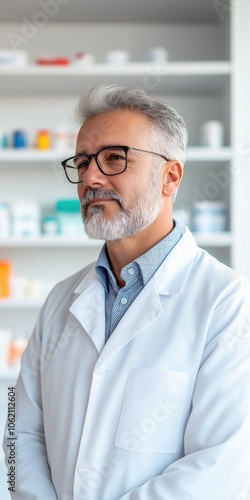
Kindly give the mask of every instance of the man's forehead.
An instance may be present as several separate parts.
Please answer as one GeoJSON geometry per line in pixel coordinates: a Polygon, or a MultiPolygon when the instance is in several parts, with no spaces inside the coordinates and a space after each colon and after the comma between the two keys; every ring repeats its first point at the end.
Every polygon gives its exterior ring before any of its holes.
{"type": "Polygon", "coordinates": [[[77,144],[84,144],[85,148],[100,146],[100,147],[108,141],[110,144],[110,141],[117,144],[123,145],[123,139],[127,134],[131,141],[136,133],[145,135],[147,131],[147,117],[142,113],[135,110],[126,109],[124,110],[114,110],[88,118],[81,127],[78,134],[77,144]]]}

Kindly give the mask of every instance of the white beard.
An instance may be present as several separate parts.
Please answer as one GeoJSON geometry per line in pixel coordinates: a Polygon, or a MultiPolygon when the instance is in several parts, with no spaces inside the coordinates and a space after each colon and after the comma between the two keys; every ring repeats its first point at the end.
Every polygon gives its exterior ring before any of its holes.
{"type": "Polygon", "coordinates": [[[155,168],[152,180],[150,190],[145,193],[138,195],[132,207],[124,208],[124,202],[118,192],[98,189],[88,191],[82,203],[82,216],[86,234],[92,239],[99,239],[109,241],[122,239],[138,233],[151,224],[156,218],[161,210],[162,204],[160,197],[160,178],[159,169],[155,168]],[[100,198],[105,197],[116,199],[120,206],[120,210],[110,219],[106,219],[103,213],[103,206],[99,204],[88,208],[88,217],[86,213],[86,202],[96,197],[100,198]]]}

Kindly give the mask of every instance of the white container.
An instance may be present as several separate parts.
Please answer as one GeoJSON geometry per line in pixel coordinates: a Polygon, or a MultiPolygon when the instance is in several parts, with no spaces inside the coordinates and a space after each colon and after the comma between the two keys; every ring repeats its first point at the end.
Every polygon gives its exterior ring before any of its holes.
{"type": "Polygon", "coordinates": [[[0,150],[1,148],[5,149],[4,148],[8,147],[8,138],[6,132],[4,130],[0,129],[0,150]]]}
{"type": "Polygon", "coordinates": [[[95,62],[95,58],[92,54],[83,52],[80,52],[76,54],[75,53],[74,64],[75,65],[79,67],[85,67],[91,65],[93,65],[95,62]]]}
{"type": "Polygon", "coordinates": [[[163,47],[154,47],[150,49],[147,54],[147,60],[152,63],[162,64],[168,61],[168,51],[163,47]]]}
{"type": "Polygon", "coordinates": [[[201,134],[201,141],[203,146],[214,148],[218,148],[223,146],[224,142],[224,128],[222,123],[218,121],[207,121],[202,125],[201,134]]]}
{"type": "Polygon", "coordinates": [[[62,126],[60,126],[56,128],[53,133],[53,146],[54,148],[59,150],[60,149],[62,150],[69,149],[69,136],[68,132],[66,128],[62,126]]]}
{"type": "Polygon", "coordinates": [[[38,206],[35,201],[29,200],[17,200],[12,206],[12,232],[14,236],[23,237],[37,237],[40,233],[40,211],[38,206]]]}
{"type": "Polygon", "coordinates": [[[26,51],[22,50],[0,50],[0,67],[22,67],[28,64],[28,54],[26,51]]]}
{"type": "Polygon", "coordinates": [[[128,51],[120,50],[109,51],[105,56],[105,62],[108,64],[126,64],[129,62],[130,58],[128,51]]]}
{"type": "Polygon", "coordinates": [[[194,206],[192,214],[193,226],[193,231],[201,233],[209,233],[220,232],[225,231],[226,227],[226,211],[225,206],[222,202],[203,201],[197,202],[194,206]]]}

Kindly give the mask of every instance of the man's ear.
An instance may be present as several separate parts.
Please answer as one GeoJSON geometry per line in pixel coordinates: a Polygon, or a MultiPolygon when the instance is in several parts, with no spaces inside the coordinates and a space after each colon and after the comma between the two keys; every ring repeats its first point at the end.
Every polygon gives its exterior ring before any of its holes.
{"type": "Polygon", "coordinates": [[[167,197],[172,197],[174,193],[178,188],[182,178],[183,174],[183,168],[182,163],[176,160],[172,160],[164,165],[163,170],[163,178],[162,193],[167,197]]]}

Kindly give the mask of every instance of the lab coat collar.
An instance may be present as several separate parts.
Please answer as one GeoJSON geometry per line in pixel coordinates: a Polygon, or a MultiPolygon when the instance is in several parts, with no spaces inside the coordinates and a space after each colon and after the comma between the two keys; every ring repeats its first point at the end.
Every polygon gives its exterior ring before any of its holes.
{"type": "MultiPolygon", "coordinates": [[[[154,275],[153,278],[157,290],[159,294],[170,295],[181,292],[193,261],[197,251],[197,243],[187,227],[181,227],[182,233],[182,237],[158,269],[154,275]]],[[[94,281],[94,284],[101,283],[95,271],[95,264],[93,264],[73,292],[81,295],[94,281]]]]}
{"type": "Polygon", "coordinates": [[[158,293],[164,295],[172,295],[181,292],[184,286],[187,277],[197,252],[197,244],[188,228],[182,226],[182,237],[155,273],[153,279],[158,293]]]}
{"type": "Polygon", "coordinates": [[[100,352],[104,345],[105,341],[105,293],[104,288],[94,269],[94,265],[88,269],[86,274],[82,279],[74,291],[78,296],[71,306],[69,310],[77,319],[91,338],[95,345],[98,352],[100,352]]]}

